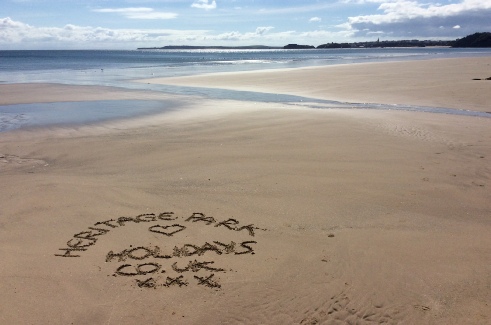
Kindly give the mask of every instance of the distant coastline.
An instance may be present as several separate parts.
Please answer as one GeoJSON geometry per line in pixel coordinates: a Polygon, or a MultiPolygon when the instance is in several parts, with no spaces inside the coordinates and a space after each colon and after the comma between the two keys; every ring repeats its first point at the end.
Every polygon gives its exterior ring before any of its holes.
{"type": "Polygon", "coordinates": [[[173,49],[182,50],[196,50],[209,49],[213,50],[222,49],[224,50],[237,49],[283,49],[283,47],[278,47],[258,45],[246,46],[193,46],[183,45],[181,46],[174,46],[152,47],[148,47],[136,48],[139,50],[175,50],[173,49]]]}
{"type": "Polygon", "coordinates": [[[260,49],[264,49],[268,50],[273,49],[308,49],[315,48],[314,46],[310,45],[289,44],[282,47],[269,46],[261,45],[239,46],[191,46],[187,45],[177,46],[150,47],[150,48],[145,47],[136,49],[141,50],[175,50],[173,49],[182,50],[200,50],[204,49],[219,50],[230,50],[237,49],[241,50],[260,49]]]}
{"type": "Polygon", "coordinates": [[[193,46],[185,45],[177,46],[173,45],[160,47],[146,47],[138,48],[138,50],[247,50],[262,49],[266,50],[277,49],[325,49],[348,48],[383,48],[406,47],[425,47],[429,46],[436,47],[491,47],[491,33],[486,32],[472,34],[460,39],[452,40],[389,40],[381,41],[378,39],[376,41],[345,43],[337,43],[333,42],[320,45],[316,47],[312,45],[289,44],[282,47],[261,45],[239,46],[193,46]]]}
{"type": "Polygon", "coordinates": [[[160,47],[145,47],[137,48],[137,50],[265,50],[288,49],[323,49],[346,48],[380,48],[403,47],[423,47],[430,46],[451,47],[454,41],[430,41],[408,40],[402,41],[382,41],[368,42],[346,43],[333,43],[323,44],[316,47],[312,45],[289,44],[281,47],[260,45],[242,46],[194,46],[186,45],[178,46],[172,45],[160,47]]]}

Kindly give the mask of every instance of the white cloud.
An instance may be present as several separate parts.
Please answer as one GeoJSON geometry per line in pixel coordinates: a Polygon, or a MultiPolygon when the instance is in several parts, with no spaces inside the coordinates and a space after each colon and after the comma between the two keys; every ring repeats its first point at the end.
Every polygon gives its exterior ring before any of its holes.
{"type": "Polygon", "coordinates": [[[196,0],[191,6],[191,7],[196,8],[208,10],[212,9],[216,9],[217,5],[215,0],[209,1],[211,0],[196,0]]]}
{"type": "Polygon", "coordinates": [[[15,21],[7,17],[0,20],[0,47],[23,48],[66,48],[124,48],[149,47],[169,45],[180,45],[188,43],[207,45],[229,45],[233,44],[246,45],[261,43],[268,45],[272,42],[287,42],[300,34],[292,31],[275,33],[271,33],[272,26],[259,27],[249,32],[241,32],[235,31],[219,33],[213,33],[208,30],[134,29],[113,29],[69,24],[62,27],[34,27],[21,22],[15,21]]]}
{"type": "Polygon", "coordinates": [[[266,33],[270,30],[274,28],[274,27],[269,26],[267,27],[257,27],[256,30],[256,34],[258,35],[262,35],[266,33]]]}
{"type": "Polygon", "coordinates": [[[462,27],[460,25],[456,25],[451,28],[455,29],[459,29],[462,27]]]}
{"type": "Polygon", "coordinates": [[[251,32],[241,33],[236,31],[232,32],[223,33],[216,35],[208,35],[206,40],[222,41],[222,40],[242,42],[257,41],[268,39],[268,32],[275,27],[267,26],[269,27],[257,27],[255,32],[251,32]]]}
{"type": "Polygon", "coordinates": [[[112,8],[94,9],[93,12],[104,13],[116,13],[122,15],[127,18],[132,19],[173,19],[178,16],[176,13],[164,12],[155,11],[155,10],[151,8],[141,7],[137,7],[135,8],[131,7],[129,8],[112,8]]]}
{"type": "Polygon", "coordinates": [[[0,43],[17,43],[23,38],[29,35],[32,30],[32,27],[28,25],[21,22],[14,21],[9,17],[5,17],[7,18],[0,19],[0,43]]]}
{"type": "Polygon", "coordinates": [[[233,31],[216,33],[209,30],[184,30],[162,29],[115,29],[68,24],[62,27],[38,27],[29,25],[19,21],[15,21],[8,17],[0,19],[0,48],[8,49],[124,49],[142,47],[158,47],[166,45],[183,45],[191,43],[195,45],[245,45],[258,44],[282,46],[289,43],[308,44],[316,45],[325,43],[329,41],[340,41],[346,38],[349,33],[345,31],[335,32],[322,31],[300,32],[292,30],[273,32],[275,28],[271,26],[260,26],[248,32],[233,31]]]}
{"type": "Polygon", "coordinates": [[[219,40],[234,41],[243,40],[246,38],[245,35],[239,32],[233,31],[235,32],[229,32],[220,34],[214,37],[211,37],[207,36],[208,41],[209,40],[213,39],[215,40],[219,40]]]}
{"type": "MultiPolygon", "coordinates": [[[[281,5],[277,7],[268,8],[264,8],[257,11],[258,14],[297,14],[303,12],[314,12],[325,11],[339,6],[336,1],[324,1],[324,2],[312,4],[304,4],[297,6],[281,5]]],[[[277,2],[280,3],[282,2],[277,2]]]]}
{"type": "MultiPolygon", "coordinates": [[[[442,5],[438,4],[422,4],[416,1],[400,0],[393,0],[388,2],[384,2],[377,8],[385,14],[358,16],[349,18],[349,22],[354,23],[370,22],[376,24],[389,23],[418,18],[429,18],[454,16],[465,12],[481,10],[491,9],[491,2],[470,0],[465,0],[457,4],[442,5]]],[[[379,2],[377,0],[372,2],[379,2]]]]}
{"type": "Polygon", "coordinates": [[[364,15],[349,17],[347,22],[337,26],[352,31],[354,36],[366,36],[368,32],[381,31],[391,35],[420,37],[433,36],[459,36],[478,31],[483,31],[491,29],[491,1],[473,0],[462,0],[456,3],[444,4],[425,1],[421,2],[418,0],[391,0],[387,1],[377,0],[345,0],[346,3],[355,3],[359,4],[370,3],[380,3],[378,10],[381,14],[364,15]],[[454,29],[456,28],[440,28],[441,26],[448,27],[460,25],[460,22],[465,22],[466,28],[454,29]]]}
{"type": "Polygon", "coordinates": [[[117,48],[126,47],[135,48],[141,46],[157,46],[163,42],[169,43],[176,42],[180,42],[198,38],[205,35],[209,32],[205,30],[185,30],[187,31],[164,29],[155,30],[137,29],[112,29],[97,27],[83,26],[79,26],[68,24],[63,27],[35,27],[7,18],[0,18],[0,45],[13,47],[46,48],[117,48]]]}
{"type": "Polygon", "coordinates": [[[309,22],[321,22],[322,20],[321,18],[317,17],[313,17],[311,18],[310,18],[309,22]]]}
{"type": "Polygon", "coordinates": [[[0,28],[1,30],[11,28],[22,28],[29,25],[23,24],[25,23],[13,21],[10,17],[5,17],[7,18],[0,19],[0,28]]]}
{"type": "Polygon", "coordinates": [[[300,41],[296,41],[303,44],[312,43],[309,45],[319,45],[325,43],[329,41],[345,41],[349,35],[349,33],[345,31],[335,32],[323,30],[317,30],[315,31],[310,31],[306,32],[298,33],[298,35],[290,35],[296,37],[300,41]]]}

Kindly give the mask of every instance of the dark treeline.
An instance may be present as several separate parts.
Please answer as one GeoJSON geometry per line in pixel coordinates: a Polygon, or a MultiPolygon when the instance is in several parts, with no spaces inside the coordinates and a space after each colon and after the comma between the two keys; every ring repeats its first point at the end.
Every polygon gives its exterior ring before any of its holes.
{"type": "Polygon", "coordinates": [[[378,41],[366,42],[344,43],[329,43],[320,45],[316,48],[373,48],[396,47],[415,47],[438,46],[452,46],[454,41],[415,40],[400,40],[382,41],[376,40],[378,41]]]}
{"type": "MultiPolygon", "coordinates": [[[[396,47],[419,47],[434,46],[457,47],[491,47],[491,32],[483,32],[481,33],[476,33],[457,40],[419,40],[415,39],[411,40],[387,40],[381,41],[378,39],[377,41],[344,43],[337,43],[333,42],[320,45],[315,48],[373,48],[396,47]]],[[[297,44],[289,44],[283,48],[290,46],[297,44]]],[[[304,49],[309,47],[303,46],[304,49]]],[[[312,45],[310,48],[314,48],[312,45]]]]}
{"type": "Polygon", "coordinates": [[[452,46],[455,47],[491,47],[491,32],[485,32],[481,33],[477,33],[470,35],[467,36],[461,39],[456,40],[452,46]]]}

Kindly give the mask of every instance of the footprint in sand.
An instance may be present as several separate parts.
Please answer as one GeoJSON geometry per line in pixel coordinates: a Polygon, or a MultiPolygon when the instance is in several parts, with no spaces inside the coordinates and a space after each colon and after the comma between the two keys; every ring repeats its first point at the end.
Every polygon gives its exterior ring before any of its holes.
{"type": "Polygon", "coordinates": [[[14,155],[4,154],[0,154],[0,167],[7,168],[14,168],[30,166],[31,167],[42,166],[46,166],[48,165],[46,161],[41,159],[34,158],[30,158],[26,157],[26,158],[14,155]]]}

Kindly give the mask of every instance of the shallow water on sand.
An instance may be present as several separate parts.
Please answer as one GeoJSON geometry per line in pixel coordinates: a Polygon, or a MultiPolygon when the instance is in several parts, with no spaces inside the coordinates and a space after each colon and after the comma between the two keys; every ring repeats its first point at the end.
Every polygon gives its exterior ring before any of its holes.
{"type": "Polygon", "coordinates": [[[117,119],[156,114],[178,109],[179,105],[174,101],[135,100],[105,100],[102,101],[66,102],[44,103],[20,104],[0,106],[0,132],[23,128],[62,125],[81,125],[117,119]]]}
{"type": "MultiPolygon", "coordinates": [[[[22,128],[64,125],[81,125],[147,115],[159,114],[179,109],[178,101],[132,100],[103,100],[101,101],[65,102],[20,104],[0,106],[0,132],[9,131],[22,128]]],[[[309,98],[299,96],[216,89],[210,89],[183,87],[177,87],[179,91],[174,91],[183,94],[201,95],[209,98],[261,102],[276,102],[294,106],[300,106],[304,108],[321,109],[366,109],[410,111],[469,116],[491,118],[491,113],[466,110],[417,106],[353,103],[347,103],[309,98]]],[[[162,86],[152,85],[156,90],[162,86]]]]}

